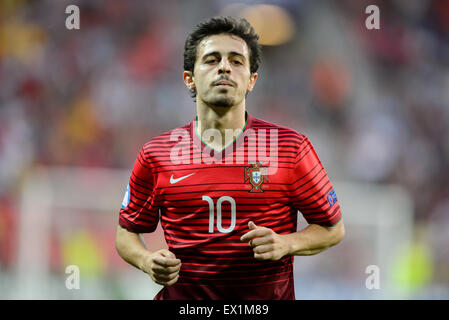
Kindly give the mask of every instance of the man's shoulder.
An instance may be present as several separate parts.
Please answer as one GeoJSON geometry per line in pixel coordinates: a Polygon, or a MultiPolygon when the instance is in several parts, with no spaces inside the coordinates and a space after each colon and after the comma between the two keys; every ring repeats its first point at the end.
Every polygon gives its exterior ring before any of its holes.
{"type": "Polygon", "coordinates": [[[280,141],[288,139],[297,141],[300,144],[306,140],[307,140],[307,136],[292,128],[262,119],[253,117],[252,122],[252,127],[256,130],[266,129],[268,134],[270,134],[270,130],[273,130],[274,133],[277,133],[280,141]]]}
{"type": "Polygon", "coordinates": [[[178,144],[181,139],[189,139],[190,135],[191,123],[188,123],[184,125],[164,132],[164,133],[154,136],[143,145],[143,151],[148,152],[154,150],[161,150],[169,148],[173,145],[178,144]]]}

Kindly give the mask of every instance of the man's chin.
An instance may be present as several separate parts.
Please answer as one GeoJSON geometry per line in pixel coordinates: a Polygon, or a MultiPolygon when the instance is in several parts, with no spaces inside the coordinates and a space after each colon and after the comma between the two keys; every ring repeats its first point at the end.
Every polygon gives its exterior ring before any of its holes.
{"type": "Polygon", "coordinates": [[[213,99],[208,103],[211,105],[217,107],[232,107],[235,103],[235,99],[231,97],[218,97],[214,99],[213,99]]]}

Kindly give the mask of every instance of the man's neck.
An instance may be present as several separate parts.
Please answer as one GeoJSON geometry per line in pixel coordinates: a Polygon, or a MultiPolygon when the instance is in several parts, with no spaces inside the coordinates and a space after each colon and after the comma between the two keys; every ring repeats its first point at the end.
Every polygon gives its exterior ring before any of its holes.
{"type": "Polygon", "coordinates": [[[217,150],[221,150],[231,143],[232,143],[235,137],[229,134],[226,134],[227,128],[236,131],[238,129],[243,130],[246,122],[245,115],[246,108],[244,103],[230,107],[217,107],[208,105],[197,101],[197,123],[196,132],[206,144],[217,150]],[[222,141],[212,141],[212,139],[208,139],[208,135],[206,134],[212,131],[204,132],[209,129],[214,129],[218,131],[222,137],[222,141]]]}

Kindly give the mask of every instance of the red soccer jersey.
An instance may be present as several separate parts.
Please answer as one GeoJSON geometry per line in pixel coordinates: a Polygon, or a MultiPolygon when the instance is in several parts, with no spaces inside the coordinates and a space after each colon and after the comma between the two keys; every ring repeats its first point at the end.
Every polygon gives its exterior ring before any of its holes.
{"type": "Polygon", "coordinates": [[[294,130],[255,118],[247,113],[244,130],[233,143],[220,152],[213,151],[199,139],[195,129],[195,121],[154,138],[144,145],[137,158],[129,182],[128,190],[120,211],[119,224],[130,231],[138,233],[154,232],[160,220],[169,249],[182,263],[178,281],[174,285],[163,288],[154,299],[295,299],[293,277],[293,256],[286,256],[277,261],[260,261],[255,259],[252,249],[247,242],[241,242],[240,237],[249,231],[248,222],[252,220],[256,225],[270,228],[279,234],[288,234],[297,231],[297,211],[301,211],[308,223],[329,226],[335,225],[341,218],[340,206],[327,175],[309,139],[294,130]]]}

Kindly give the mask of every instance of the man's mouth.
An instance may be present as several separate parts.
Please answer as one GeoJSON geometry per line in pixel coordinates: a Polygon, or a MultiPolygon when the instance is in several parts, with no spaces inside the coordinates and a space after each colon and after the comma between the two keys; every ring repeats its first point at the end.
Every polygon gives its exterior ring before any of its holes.
{"type": "Polygon", "coordinates": [[[232,87],[234,87],[233,83],[229,81],[223,80],[221,80],[216,82],[215,81],[214,86],[217,86],[232,87]]]}

